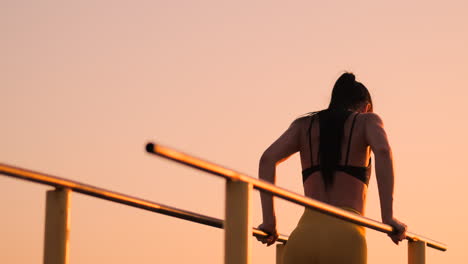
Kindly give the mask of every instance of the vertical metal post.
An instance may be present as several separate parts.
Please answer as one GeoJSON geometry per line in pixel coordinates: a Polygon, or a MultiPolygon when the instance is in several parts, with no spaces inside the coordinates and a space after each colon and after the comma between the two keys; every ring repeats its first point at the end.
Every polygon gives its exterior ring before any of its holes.
{"type": "Polygon", "coordinates": [[[279,244],[276,244],[276,264],[283,264],[283,256],[285,244],[281,243],[277,243],[279,244]]]}
{"type": "Polygon", "coordinates": [[[225,219],[224,225],[225,233],[225,264],[246,264],[250,263],[251,233],[250,197],[252,189],[252,184],[238,181],[226,180],[226,187],[225,219]]]}
{"type": "Polygon", "coordinates": [[[44,264],[68,264],[69,260],[69,243],[70,221],[70,197],[71,189],[63,188],[47,191],[46,198],[45,230],[44,245],[44,259],[43,257],[44,264]]]}
{"type": "Polygon", "coordinates": [[[408,241],[408,264],[425,264],[425,253],[426,243],[422,241],[408,241]]]}

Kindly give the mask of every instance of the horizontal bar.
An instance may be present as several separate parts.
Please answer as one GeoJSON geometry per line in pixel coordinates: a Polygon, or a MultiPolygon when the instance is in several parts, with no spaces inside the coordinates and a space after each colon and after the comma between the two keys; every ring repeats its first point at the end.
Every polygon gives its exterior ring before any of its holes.
{"type": "MultiPolygon", "coordinates": [[[[189,211],[176,208],[149,201],[97,187],[66,179],[25,169],[0,163],[0,174],[2,174],[16,178],[60,188],[68,188],[75,192],[110,201],[162,214],[213,227],[222,229],[224,221],[213,217],[207,216],[189,211]]],[[[266,233],[256,228],[252,228],[252,235],[259,237],[264,237],[268,236],[266,233]]],[[[280,234],[278,241],[285,243],[289,237],[280,234]]]]}
{"type": "MultiPolygon", "coordinates": [[[[292,202],[350,222],[376,230],[385,233],[389,234],[393,232],[393,227],[374,220],[313,199],[301,195],[276,186],[268,182],[254,178],[238,172],[192,156],[175,150],[171,148],[151,143],[147,143],[146,148],[147,152],[153,154],[169,159],[188,166],[220,176],[230,180],[247,182],[252,184],[254,188],[271,194],[292,202]]],[[[410,232],[406,232],[406,239],[413,241],[424,241],[428,246],[438,250],[447,251],[447,246],[442,243],[410,232]]]]}

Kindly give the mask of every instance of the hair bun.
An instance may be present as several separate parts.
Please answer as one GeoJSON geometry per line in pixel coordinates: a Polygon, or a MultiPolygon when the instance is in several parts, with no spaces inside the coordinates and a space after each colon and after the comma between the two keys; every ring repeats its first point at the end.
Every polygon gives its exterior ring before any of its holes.
{"type": "Polygon", "coordinates": [[[342,74],[342,77],[348,82],[355,82],[356,80],[356,78],[354,74],[350,72],[345,72],[347,73],[342,74]]]}
{"type": "Polygon", "coordinates": [[[338,86],[339,87],[343,89],[348,89],[349,87],[353,87],[356,81],[355,75],[354,74],[349,72],[345,72],[339,77],[336,83],[338,86]]]}
{"type": "Polygon", "coordinates": [[[370,103],[372,106],[372,101],[369,93],[366,87],[361,83],[356,81],[355,75],[349,72],[345,72],[339,77],[334,86],[332,91],[332,95],[329,107],[329,109],[336,109],[347,110],[351,109],[354,111],[364,103],[370,103]]]}

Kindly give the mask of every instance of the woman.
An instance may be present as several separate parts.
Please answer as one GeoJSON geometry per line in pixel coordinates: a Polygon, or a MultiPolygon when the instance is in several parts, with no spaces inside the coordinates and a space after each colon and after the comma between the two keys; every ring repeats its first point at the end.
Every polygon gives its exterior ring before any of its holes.
{"type": "MultiPolygon", "coordinates": [[[[376,159],[375,163],[380,200],[382,221],[394,227],[396,232],[389,236],[396,245],[405,237],[406,226],[393,217],[393,198],[394,176],[391,149],[381,120],[378,115],[372,112],[373,107],[371,97],[366,87],[355,80],[353,73],[343,73],[335,83],[328,109],[311,113],[294,121],[288,129],[265,151],[260,160],[259,171],[259,178],[275,184],[275,166],[299,150],[303,171],[303,182],[305,196],[333,205],[364,216],[367,188],[370,175],[371,164],[370,155],[372,150],[376,159]]],[[[337,219],[306,208],[296,228],[290,236],[284,251],[284,264],[319,263],[366,263],[367,253],[364,227],[337,219]]],[[[263,223],[258,227],[270,235],[265,238],[258,238],[263,244],[272,245],[277,238],[276,223],[272,195],[262,192],[261,195],[263,223]]]]}

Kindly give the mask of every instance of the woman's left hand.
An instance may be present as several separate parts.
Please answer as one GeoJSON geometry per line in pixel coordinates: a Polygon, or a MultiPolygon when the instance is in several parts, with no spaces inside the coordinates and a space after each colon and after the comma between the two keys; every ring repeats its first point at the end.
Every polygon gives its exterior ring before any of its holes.
{"type": "Polygon", "coordinates": [[[278,234],[276,228],[276,224],[271,224],[263,223],[259,225],[258,228],[268,234],[268,236],[266,237],[257,237],[257,240],[263,243],[263,244],[267,244],[267,246],[269,246],[275,243],[275,242],[278,238],[278,234]]]}

